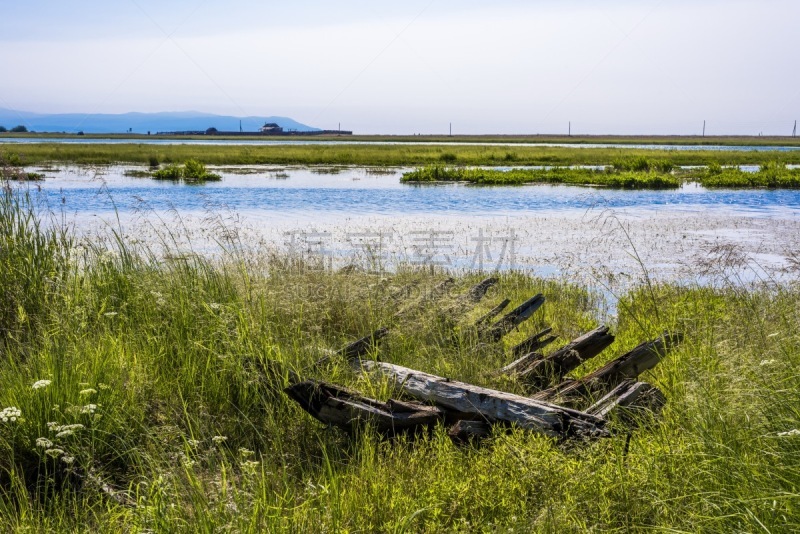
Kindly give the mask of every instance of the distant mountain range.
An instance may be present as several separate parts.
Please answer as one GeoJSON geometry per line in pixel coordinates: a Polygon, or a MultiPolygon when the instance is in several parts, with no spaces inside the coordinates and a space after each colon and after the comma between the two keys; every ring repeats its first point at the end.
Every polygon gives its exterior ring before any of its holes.
{"type": "Polygon", "coordinates": [[[172,131],[204,130],[213,127],[220,131],[239,131],[241,121],[241,130],[255,132],[266,123],[277,123],[286,131],[318,131],[319,129],[298,122],[288,117],[273,116],[259,117],[254,116],[240,117],[211,114],[193,111],[177,112],[106,114],[83,114],[79,113],[61,114],[41,114],[0,108],[0,125],[10,129],[18,125],[25,125],[29,131],[41,132],[90,133],[135,133],[142,134],[172,131]]]}

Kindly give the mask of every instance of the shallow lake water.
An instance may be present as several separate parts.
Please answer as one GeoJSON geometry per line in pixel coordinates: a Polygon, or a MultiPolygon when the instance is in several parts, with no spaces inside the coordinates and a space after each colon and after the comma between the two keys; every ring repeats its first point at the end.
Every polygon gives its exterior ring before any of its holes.
{"type": "Polygon", "coordinates": [[[29,189],[43,206],[82,235],[99,235],[118,228],[128,238],[157,244],[167,235],[173,244],[210,255],[224,245],[299,254],[332,267],[355,264],[373,269],[377,265],[390,269],[400,264],[433,265],[451,269],[520,269],[543,275],[568,274],[602,280],[636,280],[645,275],[658,278],[701,282],[715,276],[737,277],[746,281],[761,279],[794,279],[800,257],[800,191],[740,190],[708,190],[692,184],[673,191],[625,191],[586,187],[537,185],[480,187],[463,184],[411,185],[399,183],[402,170],[295,168],[268,166],[215,168],[224,179],[202,185],[188,185],[124,176],[125,171],[143,169],[129,166],[58,166],[28,169],[46,174],[46,181],[14,186],[29,189]]]}

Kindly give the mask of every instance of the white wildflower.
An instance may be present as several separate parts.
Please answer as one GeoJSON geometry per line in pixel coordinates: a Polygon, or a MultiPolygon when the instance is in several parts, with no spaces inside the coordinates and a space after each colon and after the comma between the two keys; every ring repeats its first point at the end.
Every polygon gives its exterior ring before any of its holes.
{"type": "Polygon", "coordinates": [[[51,431],[56,432],[56,438],[68,437],[74,434],[75,431],[83,429],[85,425],[79,424],[74,424],[58,426],[57,424],[51,426],[51,423],[48,423],[48,426],[51,431]]]}
{"type": "Polygon", "coordinates": [[[228,439],[226,436],[222,436],[218,435],[212,437],[212,442],[216,444],[219,444],[224,442],[228,439]]]}
{"type": "Polygon", "coordinates": [[[50,385],[52,380],[48,380],[44,379],[45,380],[39,380],[35,382],[32,386],[33,389],[41,389],[46,387],[50,385]]]}
{"type": "Polygon", "coordinates": [[[69,465],[73,463],[75,459],[74,456],[69,455],[65,455],[61,457],[61,460],[65,463],[69,465]]]}
{"type": "Polygon", "coordinates": [[[86,388],[88,389],[84,389],[79,392],[79,395],[83,396],[88,395],[92,395],[97,393],[97,390],[93,388],[86,388]]]}
{"type": "Polygon", "coordinates": [[[0,420],[5,423],[12,422],[16,422],[19,417],[21,417],[21,410],[16,407],[8,407],[0,411],[0,420]]]}
{"type": "Polygon", "coordinates": [[[113,311],[111,312],[107,312],[103,314],[106,317],[113,317],[119,314],[118,313],[113,311]]]}
{"type": "Polygon", "coordinates": [[[796,436],[800,435],[800,429],[793,429],[791,430],[782,432],[778,432],[777,435],[781,437],[787,437],[796,436]]]}
{"type": "Polygon", "coordinates": [[[255,474],[257,468],[261,463],[257,461],[248,460],[241,463],[242,468],[245,473],[251,474],[255,474]]]}
{"type": "Polygon", "coordinates": [[[36,447],[47,449],[52,447],[53,443],[48,439],[44,437],[40,437],[36,439],[36,447]]]}
{"type": "Polygon", "coordinates": [[[187,444],[191,447],[195,448],[199,446],[200,444],[200,442],[198,440],[194,439],[189,439],[188,441],[187,439],[187,444]]]}
{"type": "Polygon", "coordinates": [[[221,307],[220,303],[212,302],[210,304],[209,302],[209,307],[213,310],[219,310],[221,307]]]}
{"type": "Polygon", "coordinates": [[[101,390],[106,390],[110,389],[110,386],[104,383],[99,383],[98,385],[98,389],[101,390]]]}
{"type": "Polygon", "coordinates": [[[51,457],[55,458],[65,453],[63,449],[56,448],[52,448],[50,449],[45,450],[45,454],[51,457]]]}
{"type": "Polygon", "coordinates": [[[56,422],[47,422],[46,425],[47,426],[49,430],[54,431],[59,428],[59,424],[56,422]]]}
{"type": "Polygon", "coordinates": [[[252,451],[246,448],[243,447],[238,449],[241,456],[246,458],[255,454],[254,451],[252,451]]]}
{"type": "Polygon", "coordinates": [[[774,359],[764,359],[763,361],[762,359],[759,365],[762,366],[774,365],[776,362],[776,360],[774,359]]]}
{"type": "Polygon", "coordinates": [[[81,408],[81,413],[84,414],[94,414],[97,408],[97,404],[87,404],[81,408]]]}

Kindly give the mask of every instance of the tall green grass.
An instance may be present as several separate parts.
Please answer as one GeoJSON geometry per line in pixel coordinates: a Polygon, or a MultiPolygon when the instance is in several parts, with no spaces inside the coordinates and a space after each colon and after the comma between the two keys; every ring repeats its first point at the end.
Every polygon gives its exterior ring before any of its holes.
{"type": "Polygon", "coordinates": [[[454,290],[435,305],[425,304],[427,292],[445,277],[429,270],[386,273],[320,271],[301,259],[229,252],[214,261],[176,250],[167,255],[117,238],[106,244],[78,240],[41,215],[34,200],[6,191],[0,204],[2,348],[0,352],[0,409],[17,408],[22,416],[0,423],[0,528],[5,531],[474,532],[586,531],[797,531],[800,521],[800,333],[800,288],[795,284],[748,287],[732,282],[715,286],[649,284],[621,296],[612,327],[619,338],[614,348],[586,365],[586,371],[664,330],[684,332],[686,342],[645,378],[662,388],[669,401],[661,418],[643,429],[603,441],[567,444],[519,431],[499,432],[482,445],[455,446],[440,427],[425,435],[383,441],[367,430],[352,436],[319,425],[281,392],[292,371],[342,383],[381,399],[393,394],[385,382],[354,375],[342,361],[313,369],[313,361],[383,324],[393,329],[378,354],[381,359],[484,385],[522,392],[519,383],[492,373],[510,359],[499,346],[477,344],[468,325],[505,295],[515,304],[539,291],[549,299],[543,309],[504,342],[507,347],[548,324],[566,341],[600,322],[600,297],[590,288],[508,272],[482,305],[464,315],[454,305],[458,294],[480,278],[480,274],[459,276],[454,290]],[[396,312],[413,304],[401,317],[396,312]]]}
{"type": "Polygon", "coordinates": [[[535,146],[507,146],[394,144],[390,145],[368,144],[227,146],[127,144],[63,144],[47,142],[9,148],[6,152],[16,154],[28,165],[50,162],[63,162],[91,164],[106,164],[122,162],[147,164],[184,162],[193,159],[211,165],[252,164],[271,164],[391,166],[411,166],[444,164],[473,165],[503,165],[513,161],[515,166],[536,165],[606,165],[643,158],[649,161],[661,161],[675,166],[688,165],[706,165],[713,162],[725,165],[760,164],[767,160],[800,165],[800,151],[755,152],[749,151],[676,150],[672,151],[632,148],[591,148],[535,146]]]}
{"type": "Polygon", "coordinates": [[[407,183],[454,182],[467,182],[480,185],[518,185],[528,183],[591,185],[624,189],[665,189],[681,187],[681,180],[667,172],[658,172],[647,170],[598,170],[583,168],[555,167],[544,169],[516,169],[505,170],[478,168],[427,166],[404,173],[400,180],[407,183]]]}
{"type": "Polygon", "coordinates": [[[697,179],[700,184],[706,187],[721,188],[800,188],[800,169],[796,168],[792,169],[787,168],[785,164],[773,162],[768,162],[761,165],[757,172],[746,172],[737,168],[724,168],[719,165],[710,165],[707,170],[698,174],[697,179]]]}

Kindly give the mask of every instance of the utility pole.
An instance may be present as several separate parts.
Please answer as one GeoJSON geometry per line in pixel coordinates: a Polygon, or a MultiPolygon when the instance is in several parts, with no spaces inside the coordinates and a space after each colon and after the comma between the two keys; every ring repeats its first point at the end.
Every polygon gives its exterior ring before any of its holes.
{"type": "Polygon", "coordinates": [[[568,136],[572,137],[571,136],[571,121],[569,121],[568,124],[568,136]]]}
{"type": "Polygon", "coordinates": [[[703,125],[703,129],[702,136],[705,137],[706,123],[706,122],[704,119],[703,125]]]}
{"type": "Polygon", "coordinates": [[[240,119],[240,133],[243,131],[242,126],[242,122],[240,119]]]}
{"type": "Polygon", "coordinates": [[[792,137],[796,137],[797,126],[797,122],[795,119],[794,125],[792,137]]]}
{"type": "Polygon", "coordinates": [[[449,123],[449,136],[452,137],[452,123],[453,122],[449,123]]]}

